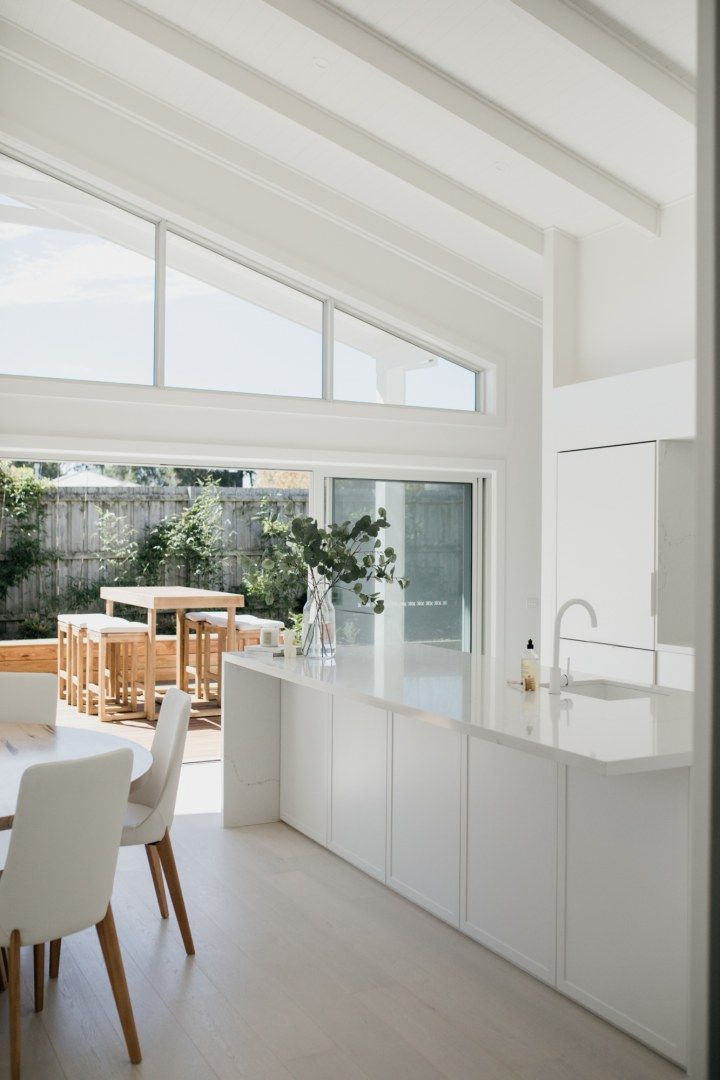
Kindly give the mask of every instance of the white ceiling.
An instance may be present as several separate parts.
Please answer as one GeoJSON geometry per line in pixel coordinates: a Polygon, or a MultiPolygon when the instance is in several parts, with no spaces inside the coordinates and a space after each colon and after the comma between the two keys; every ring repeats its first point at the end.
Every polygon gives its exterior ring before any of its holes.
{"type": "MultiPolygon", "coordinates": [[[[374,153],[358,153],[233,87],[231,82],[172,55],[165,49],[162,26],[155,45],[111,21],[119,0],[100,6],[106,18],[71,0],[0,0],[0,16],[96,67],[369,208],[531,291],[540,292],[540,260],[536,254],[458,208],[453,192],[488,200],[541,229],[556,226],[580,237],[627,221],[611,200],[606,201],[472,123],[315,30],[265,0],[143,0],[136,5],[269,78],[319,108],[321,117],[336,116],[427,168],[433,185],[437,174],[454,182],[450,199],[439,198],[376,162],[374,153]]],[[[694,125],[526,11],[527,5],[511,0],[335,0],[334,11],[418,57],[424,64],[478,94],[546,138],[553,154],[559,145],[565,163],[581,158],[622,193],[627,189],[659,207],[686,197],[694,191],[694,125]]],[[[633,56],[639,51],[663,71],[691,83],[694,71],[695,6],[688,0],[553,0],[554,5],[585,14],[601,35],[605,26],[633,56]]],[[[295,0],[301,10],[324,9],[323,0],[295,0]]]]}

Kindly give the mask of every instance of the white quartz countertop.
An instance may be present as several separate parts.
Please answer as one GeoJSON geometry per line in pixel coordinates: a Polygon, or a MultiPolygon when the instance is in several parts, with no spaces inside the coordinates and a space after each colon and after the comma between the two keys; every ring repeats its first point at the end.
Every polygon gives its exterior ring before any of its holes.
{"type": "MultiPolygon", "coordinates": [[[[502,661],[427,645],[408,644],[379,648],[368,646],[339,646],[334,665],[298,656],[293,659],[275,658],[267,654],[227,653],[225,661],[288,681],[371,704],[390,711],[416,717],[426,722],[605,774],[631,773],[687,766],[692,763],[692,693],[655,687],[647,696],[611,702],[564,692],[552,697],[545,688],[527,695],[508,684],[506,666],[502,661]]],[[[597,678],[576,675],[576,680],[597,678]]]]}

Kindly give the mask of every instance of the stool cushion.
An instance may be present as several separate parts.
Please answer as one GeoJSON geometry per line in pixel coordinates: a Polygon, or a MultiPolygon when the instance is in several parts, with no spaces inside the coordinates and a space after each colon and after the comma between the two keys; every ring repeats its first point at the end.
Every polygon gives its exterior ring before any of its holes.
{"type": "Polygon", "coordinates": [[[95,622],[86,624],[88,631],[92,633],[108,634],[117,633],[137,633],[148,632],[148,627],[146,623],[138,622],[131,622],[123,619],[105,618],[95,622]]]}
{"type": "Polygon", "coordinates": [[[68,614],[59,614],[57,617],[58,622],[63,622],[74,626],[83,627],[87,625],[87,620],[89,619],[96,618],[98,613],[87,614],[73,613],[68,614]]]}
{"type": "Polygon", "coordinates": [[[67,623],[73,626],[83,628],[87,627],[108,626],[120,626],[128,624],[128,620],[119,617],[109,616],[103,613],[87,613],[85,614],[66,614],[58,615],[58,621],[67,623]]]}
{"type": "MultiPolygon", "coordinates": [[[[284,628],[284,623],[276,620],[263,619],[250,615],[236,615],[235,624],[237,629],[245,629],[276,628],[280,629],[284,628]]],[[[227,626],[228,622],[228,616],[226,612],[208,612],[206,621],[215,626],[227,626]]]]}
{"type": "Polygon", "coordinates": [[[185,613],[185,621],[200,622],[208,621],[211,614],[211,612],[203,611],[189,611],[185,613]]]}

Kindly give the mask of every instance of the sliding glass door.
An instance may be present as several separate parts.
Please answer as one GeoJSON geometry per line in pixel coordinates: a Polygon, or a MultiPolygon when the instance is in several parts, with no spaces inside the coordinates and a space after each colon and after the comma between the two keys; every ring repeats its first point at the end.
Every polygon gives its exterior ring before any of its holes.
{"type": "Polygon", "coordinates": [[[366,513],[376,516],[379,507],[385,507],[390,526],[381,537],[385,545],[393,547],[398,555],[398,573],[411,579],[405,592],[393,585],[385,590],[385,614],[379,618],[361,607],[352,593],[340,589],[335,596],[339,643],[390,644],[406,641],[427,643],[465,651],[471,649],[472,600],[473,484],[352,478],[334,478],[329,482],[330,512],[332,521],[340,522],[366,513]]]}

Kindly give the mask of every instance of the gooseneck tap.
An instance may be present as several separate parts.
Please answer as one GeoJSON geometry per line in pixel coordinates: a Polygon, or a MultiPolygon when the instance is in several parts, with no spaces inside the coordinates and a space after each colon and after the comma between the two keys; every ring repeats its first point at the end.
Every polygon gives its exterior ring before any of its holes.
{"type": "Polygon", "coordinates": [[[571,606],[578,605],[586,609],[590,617],[592,627],[597,628],[597,618],[595,610],[589,602],[580,598],[574,598],[565,602],[559,609],[555,618],[553,646],[553,665],[550,670],[549,685],[549,693],[557,695],[561,693],[561,673],[559,656],[560,652],[560,642],[562,619],[565,613],[571,606]]]}

